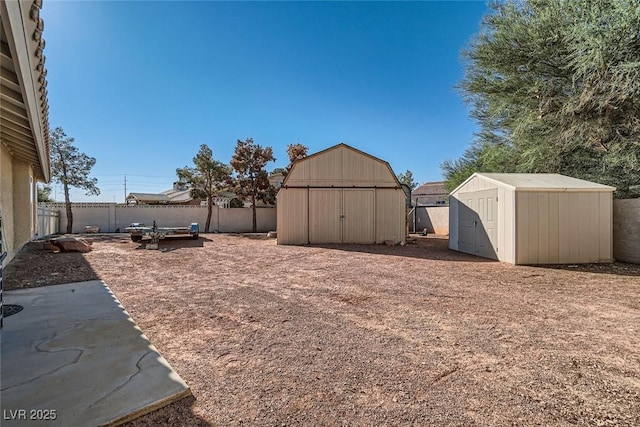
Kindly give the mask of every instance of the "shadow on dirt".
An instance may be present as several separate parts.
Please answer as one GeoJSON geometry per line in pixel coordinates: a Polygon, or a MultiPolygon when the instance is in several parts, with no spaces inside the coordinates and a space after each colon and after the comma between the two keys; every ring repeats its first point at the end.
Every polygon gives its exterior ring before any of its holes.
{"type": "MultiPolygon", "coordinates": [[[[179,237],[169,236],[159,241],[157,250],[164,252],[170,252],[181,249],[188,248],[203,248],[205,242],[212,242],[212,240],[201,235],[196,239],[189,237],[179,237]]],[[[139,246],[134,249],[146,249],[148,244],[152,242],[145,238],[143,241],[139,242],[139,246]]]]}
{"type": "Polygon", "coordinates": [[[100,278],[83,254],[78,252],[65,252],[55,253],[43,248],[43,241],[31,241],[24,245],[20,251],[4,269],[3,276],[3,286],[5,290],[28,288],[94,280],[99,280],[100,278]]]}
{"type": "Polygon", "coordinates": [[[438,260],[458,262],[495,263],[499,261],[479,257],[448,249],[448,239],[444,238],[418,236],[420,237],[415,238],[415,242],[401,246],[397,245],[393,246],[368,244],[320,244],[309,245],[309,247],[318,247],[327,249],[385,255],[418,258],[428,260],[438,260]]]}
{"type": "Polygon", "coordinates": [[[604,263],[598,264],[595,263],[591,264],[573,264],[551,265],[533,265],[533,267],[548,269],[593,273],[614,275],[625,276],[640,277],[640,265],[624,263],[604,263]]]}
{"type": "Polygon", "coordinates": [[[176,425],[200,427],[211,426],[211,424],[194,413],[192,408],[196,401],[195,397],[189,396],[165,406],[122,425],[122,426],[127,427],[156,426],[167,426],[176,425]]]}

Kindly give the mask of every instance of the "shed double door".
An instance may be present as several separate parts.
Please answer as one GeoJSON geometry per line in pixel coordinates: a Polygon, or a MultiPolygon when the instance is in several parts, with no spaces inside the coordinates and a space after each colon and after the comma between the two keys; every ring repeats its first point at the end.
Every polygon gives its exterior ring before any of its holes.
{"type": "Polygon", "coordinates": [[[375,189],[333,189],[309,189],[309,242],[313,244],[334,243],[375,243],[375,189]]]}
{"type": "Polygon", "coordinates": [[[491,189],[466,193],[460,193],[459,198],[460,202],[459,209],[459,240],[458,245],[460,251],[487,258],[498,259],[496,251],[497,233],[497,189],[491,189]]]}

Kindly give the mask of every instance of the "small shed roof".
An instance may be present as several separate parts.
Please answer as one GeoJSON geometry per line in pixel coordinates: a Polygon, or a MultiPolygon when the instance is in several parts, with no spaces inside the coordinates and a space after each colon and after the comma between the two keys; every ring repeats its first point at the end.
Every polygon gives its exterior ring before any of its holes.
{"type": "Polygon", "coordinates": [[[466,180],[451,193],[454,193],[465,184],[475,177],[482,177],[512,188],[517,191],[614,191],[615,187],[600,184],[559,174],[531,173],[475,173],[466,180]]]}

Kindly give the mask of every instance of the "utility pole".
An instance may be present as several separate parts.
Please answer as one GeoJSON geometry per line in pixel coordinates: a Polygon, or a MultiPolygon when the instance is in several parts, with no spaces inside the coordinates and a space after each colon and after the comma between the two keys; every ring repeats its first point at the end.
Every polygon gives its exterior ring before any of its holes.
{"type": "Polygon", "coordinates": [[[126,205],[127,189],[127,178],[125,173],[124,178],[124,202],[126,205]]]}

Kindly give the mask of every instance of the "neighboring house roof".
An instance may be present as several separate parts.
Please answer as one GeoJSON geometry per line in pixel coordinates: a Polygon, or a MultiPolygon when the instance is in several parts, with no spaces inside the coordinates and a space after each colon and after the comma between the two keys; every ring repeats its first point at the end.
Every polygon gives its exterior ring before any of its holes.
{"type": "Polygon", "coordinates": [[[455,192],[473,178],[477,176],[483,177],[494,181],[512,188],[517,191],[598,191],[607,190],[614,191],[615,187],[600,184],[567,176],[559,174],[518,173],[517,173],[475,173],[466,180],[451,193],[455,192]]]}
{"type": "Polygon", "coordinates": [[[142,202],[147,203],[151,202],[160,203],[168,203],[170,199],[167,195],[163,194],[147,193],[131,193],[127,196],[127,200],[135,200],[138,202],[142,202]]]}
{"type": "MultiPolygon", "coordinates": [[[[191,195],[189,188],[185,189],[177,189],[173,188],[160,192],[162,193],[131,193],[127,196],[127,200],[134,200],[139,203],[151,203],[174,204],[185,204],[195,200],[191,195]]],[[[235,193],[222,191],[218,193],[218,198],[227,198],[231,199],[236,197],[235,193]]]]}
{"type": "Polygon", "coordinates": [[[8,147],[14,158],[23,160],[32,164],[36,179],[49,181],[50,173],[49,121],[48,114],[49,109],[44,50],[45,42],[42,36],[44,23],[40,16],[41,0],[33,1],[0,1],[0,92],[2,99],[0,106],[0,141],[8,147]]]}
{"type": "Polygon", "coordinates": [[[412,192],[412,196],[421,196],[444,195],[448,195],[448,191],[446,189],[444,181],[440,181],[436,182],[427,182],[423,184],[414,190],[412,192]]]}

